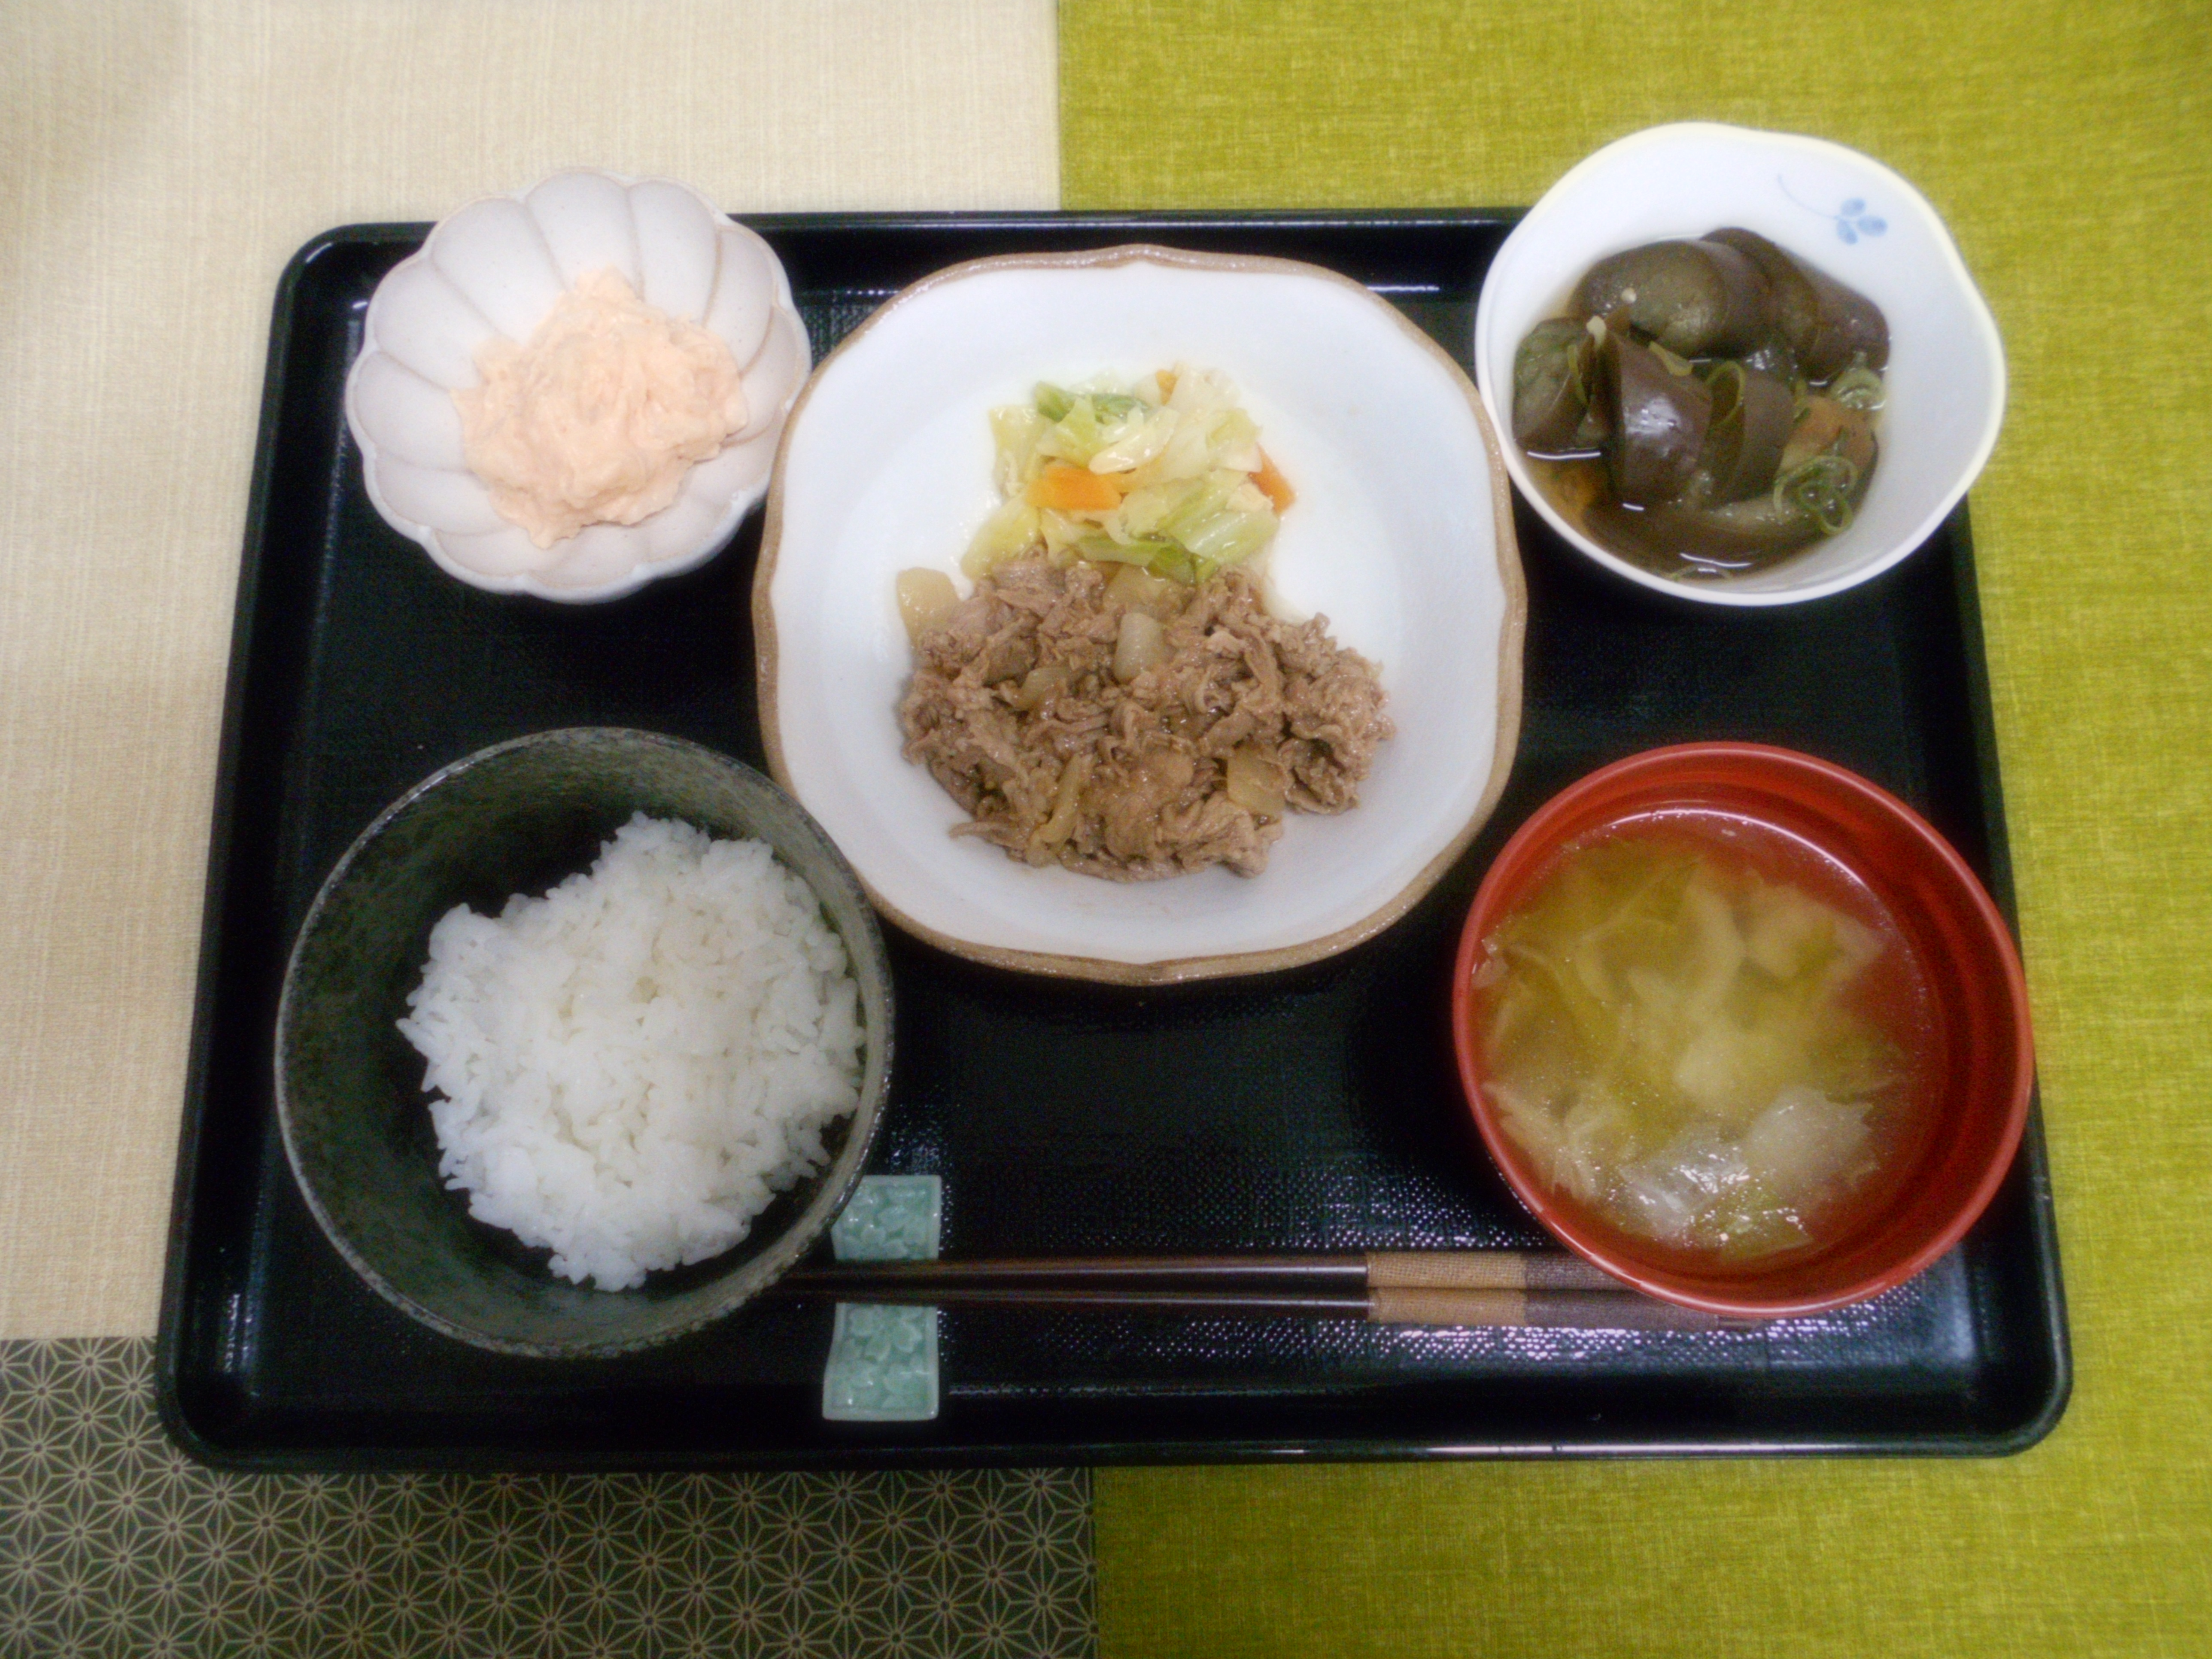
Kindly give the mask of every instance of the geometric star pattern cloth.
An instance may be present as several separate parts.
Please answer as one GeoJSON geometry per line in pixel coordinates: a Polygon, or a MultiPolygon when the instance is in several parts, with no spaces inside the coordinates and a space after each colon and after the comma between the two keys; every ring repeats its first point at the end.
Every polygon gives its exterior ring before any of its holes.
{"type": "Polygon", "coordinates": [[[0,1342],[0,1656],[306,1656],[392,1659],[412,1656],[530,1656],[532,1659],[707,1659],[707,1656],[1090,1656],[1096,1642],[1087,1471],[1075,1470],[765,1474],[260,1475],[210,1471],[171,1443],[155,1414],[150,1340],[104,1339],[0,1342]]]}

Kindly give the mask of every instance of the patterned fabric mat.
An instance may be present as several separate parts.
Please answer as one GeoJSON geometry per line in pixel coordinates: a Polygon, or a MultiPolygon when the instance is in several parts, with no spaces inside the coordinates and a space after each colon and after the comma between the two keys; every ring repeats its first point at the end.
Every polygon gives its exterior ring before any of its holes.
{"type": "Polygon", "coordinates": [[[257,1476],[212,1472],[186,1460],[168,1440],[155,1413],[150,1341],[109,1340],[0,1342],[0,1656],[477,1656],[640,1659],[661,1655],[1063,1656],[1096,1651],[1087,1473],[991,1470],[974,1474],[257,1476]]]}

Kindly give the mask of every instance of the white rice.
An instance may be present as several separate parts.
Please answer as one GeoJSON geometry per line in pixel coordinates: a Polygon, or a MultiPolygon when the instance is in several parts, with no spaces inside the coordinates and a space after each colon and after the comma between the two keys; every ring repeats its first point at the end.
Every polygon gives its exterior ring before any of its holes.
{"type": "Polygon", "coordinates": [[[469,1193],[471,1214],[551,1251],[555,1273],[612,1291],[639,1285],[648,1271],[704,1260],[738,1243],[775,1194],[827,1164],[821,1131],[858,1104],[863,1030],[847,953],[808,887],[757,841],[714,841],[692,826],[638,815],[603,847],[595,866],[538,899],[515,896],[496,920],[457,906],[434,927],[425,973],[398,1027],[428,1061],[426,1081],[447,1185],[469,1193]]]}

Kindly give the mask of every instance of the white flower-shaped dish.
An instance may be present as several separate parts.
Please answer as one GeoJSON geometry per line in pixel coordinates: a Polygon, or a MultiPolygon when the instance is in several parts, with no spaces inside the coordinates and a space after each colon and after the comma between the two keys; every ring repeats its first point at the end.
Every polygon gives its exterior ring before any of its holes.
{"type": "Polygon", "coordinates": [[[582,170],[556,174],[522,193],[482,198],[437,224],[422,247],[385,276],[368,306],[362,349],[349,375],[345,406],[371,501],[388,524],[421,545],[450,574],[477,587],[574,603],[609,599],[701,563],[721,547],[765,490],[783,422],[811,368],[811,351],[781,264],[764,241],[681,184],[582,170]],[[692,467],[673,503],[634,526],[600,524],[543,550],[494,507],[489,490],[466,465],[453,390],[479,385],[476,353],[495,334],[525,342],[563,291],[591,270],[613,267],[649,305],[716,332],[740,366],[749,422],[719,454],[692,467]]]}
{"type": "Polygon", "coordinates": [[[1936,210],[1899,175],[1863,155],[1826,141],[1711,124],[1680,124],[1643,131],[1599,150],[1559,179],[1508,237],[1491,266],[1479,304],[1474,336],[1475,374],[1487,410],[1505,437],[1506,464],[1524,495],[1561,536],[1599,563],[1644,586],[1705,603],[1750,606],[1794,603],[1838,592],[1881,574],[1923,544],[1966,493],[1992,451],[2002,420],[2007,385],[2002,349],[1995,323],[1936,210]],[[1850,527],[1766,568],[1718,579],[1674,580],[1639,568],[1584,535],[1543,495],[1510,433],[1514,357],[1520,342],[1537,322],[1561,313],[1577,281],[1601,257],[1656,240],[1699,236],[1721,227],[1747,227],[1866,295],[1885,313],[1891,335],[1887,403],[1879,418],[1880,459],[1850,527]]]}
{"type": "Polygon", "coordinates": [[[1499,450],[1465,374],[1399,313],[1347,278],[1292,262],[1128,246],[1095,252],[985,259],[945,270],[902,293],[829,357],[793,413],[769,503],[753,600],[763,726],[773,772],[826,828],[890,921],[947,951],[1016,969],[1129,984],[1254,973],[1320,958],[1370,937],[1404,914],[1463,850],[1492,808],[1510,768],[1519,726],[1525,599],[1499,450]],[[1235,382],[1268,452],[1298,491],[1269,556],[1278,608],[1328,617],[1334,637],[1378,664],[1395,726],[1354,809],[1336,817],[1294,815],[1256,878],[1215,868],[1157,882],[1121,884],[1014,861],[996,846],[949,833],[965,816],[922,767],[904,760],[896,712],[912,670],[893,589],[900,569],[926,565],[953,574],[976,527],[994,505],[988,410],[1029,398],[1036,382],[1140,374],[1181,362],[1223,371],[1235,382]]]}

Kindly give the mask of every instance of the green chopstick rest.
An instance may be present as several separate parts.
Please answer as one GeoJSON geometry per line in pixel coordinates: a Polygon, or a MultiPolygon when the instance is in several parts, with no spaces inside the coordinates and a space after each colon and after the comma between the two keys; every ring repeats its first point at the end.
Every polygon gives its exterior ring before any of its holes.
{"type": "MultiPolygon", "coordinates": [[[[939,1310],[936,1307],[840,1303],[836,1307],[833,1335],[823,1378],[823,1416],[835,1421],[923,1421],[935,1419],[939,1407],[939,1310]]],[[[928,1261],[939,1255],[942,1212],[942,1182],[936,1176],[864,1176],[830,1231],[834,1255],[840,1261],[928,1261]]]]}

